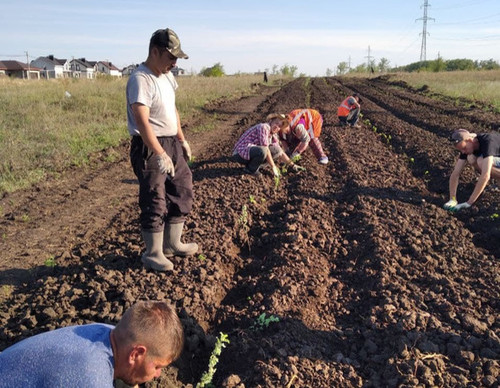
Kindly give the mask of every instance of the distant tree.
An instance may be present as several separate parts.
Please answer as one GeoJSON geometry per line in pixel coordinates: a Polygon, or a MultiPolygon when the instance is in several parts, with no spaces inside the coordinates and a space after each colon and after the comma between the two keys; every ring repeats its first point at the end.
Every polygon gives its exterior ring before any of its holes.
{"type": "Polygon", "coordinates": [[[388,71],[389,69],[389,63],[390,63],[388,59],[386,58],[381,58],[377,66],[378,71],[383,73],[388,71]]]}
{"type": "Polygon", "coordinates": [[[446,71],[467,70],[473,70],[477,69],[477,65],[475,64],[473,60],[467,59],[452,59],[454,60],[450,60],[446,61],[446,71]]]}
{"type": "Polygon", "coordinates": [[[348,69],[348,63],[346,62],[340,62],[337,66],[337,75],[343,75],[347,73],[348,69]]]}
{"type": "Polygon", "coordinates": [[[333,70],[332,70],[329,68],[327,68],[326,71],[326,75],[327,77],[331,77],[333,74],[333,70]]]}
{"type": "Polygon", "coordinates": [[[435,60],[430,62],[429,66],[429,70],[433,72],[438,72],[446,70],[446,63],[440,55],[438,53],[438,58],[435,60]]]}
{"type": "Polygon", "coordinates": [[[278,67],[279,69],[278,65],[274,64],[276,65],[273,65],[272,69],[272,73],[273,75],[277,75],[278,73],[278,67]]]}
{"type": "Polygon", "coordinates": [[[500,69],[500,64],[493,60],[494,59],[488,59],[490,60],[485,60],[479,61],[478,66],[479,69],[488,70],[495,70],[500,69]]]}
{"type": "Polygon", "coordinates": [[[296,72],[297,72],[298,68],[298,66],[285,64],[280,69],[281,74],[284,76],[289,76],[294,77],[296,72]]]}
{"type": "Polygon", "coordinates": [[[366,71],[369,72],[371,71],[373,73],[376,67],[375,60],[372,60],[367,64],[366,71]]]}
{"type": "Polygon", "coordinates": [[[394,71],[403,71],[407,72],[422,71],[448,71],[471,70],[485,70],[500,69],[500,65],[492,59],[484,61],[474,61],[467,59],[456,59],[445,61],[439,56],[437,60],[416,62],[408,65],[399,67],[392,69],[394,71]]]}
{"type": "Polygon", "coordinates": [[[357,66],[353,69],[352,68],[350,72],[357,73],[366,73],[368,70],[367,65],[364,63],[357,66]]]}
{"type": "Polygon", "coordinates": [[[225,75],[225,73],[223,67],[220,63],[216,63],[214,66],[207,68],[203,68],[200,73],[200,75],[207,77],[221,77],[225,75]]]}

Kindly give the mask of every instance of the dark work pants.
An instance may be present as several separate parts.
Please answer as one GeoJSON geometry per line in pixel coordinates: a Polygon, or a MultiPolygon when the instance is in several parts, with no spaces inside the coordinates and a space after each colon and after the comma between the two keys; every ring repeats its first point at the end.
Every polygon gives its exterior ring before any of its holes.
{"type": "Polygon", "coordinates": [[[340,122],[344,124],[347,124],[354,125],[357,123],[360,111],[359,107],[355,109],[351,110],[348,115],[349,116],[340,116],[338,117],[340,122]]]}
{"type": "Polygon", "coordinates": [[[234,156],[235,160],[240,163],[245,165],[248,170],[252,173],[255,173],[262,165],[266,163],[266,156],[269,149],[274,160],[276,160],[282,153],[282,148],[272,145],[268,147],[262,146],[252,146],[249,151],[250,160],[246,160],[239,155],[238,154],[234,156]]]}
{"type": "Polygon", "coordinates": [[[164,223],[174,224],[184,222],[188,213],[191,211],[194,199],[192,178],[192,174],[184,157],[182,147],[177,137],[159,137],[158,140],[163,148],[172,159],[175,169],[174,179],[160,172],[157,163],[156,157],[143,142],[141,136],[132,136],[130,155],[132,167],[139,181],[139,205],[141,210],[140,219],[141,229],[151,232],[159,232],[164,230],[164,223]]]}

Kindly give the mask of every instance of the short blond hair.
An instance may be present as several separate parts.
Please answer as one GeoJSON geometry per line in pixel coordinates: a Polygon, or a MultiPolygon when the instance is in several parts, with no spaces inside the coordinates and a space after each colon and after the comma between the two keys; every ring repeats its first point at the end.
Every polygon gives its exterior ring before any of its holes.
{"type": "Polygon", "coordinates": [[[128,309],[116,326],[114,330],[117,346],[137,345],[141,345],[145,346],[150,357],[164,358],[175,362],[182,352],[184,341],[183,327],[174,309],[165,302],[159,301],[139,301],[128,309]]]}

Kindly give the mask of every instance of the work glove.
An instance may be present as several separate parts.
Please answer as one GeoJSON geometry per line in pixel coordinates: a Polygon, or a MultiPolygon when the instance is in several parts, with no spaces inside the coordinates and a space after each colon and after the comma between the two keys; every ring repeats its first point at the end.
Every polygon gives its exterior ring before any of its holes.
{"type": "Polygon", "coordinates": [[[463,209],[467,209],[471,207],[471,205],[466,202],[462,203],[461,203],[450,209],[450,210],[455,211],[453,212],[459,211],[463,209]]]}
{"type": "Polygon", "coordinates": [[[181,145],[183,150],[184,156],[187,161],[191,160],[192,154],[191,149],[187,141],[185,140],[181,142],[181,145]]]}
{"type": "Polygon", "coordinates": [[[280,177],[281,173],[280,175],[280,171],[278,167],[277,166],[273,166],[273,169],[272,167],[274,177],[280,177]]]}
{"type": "Polygon", "coordinates": [[[295,164],[293,165],[292,166],[292,170],[295,172],[300,172],[305,171],[307,170],[303,167],[295,164]]]}
{"type": "Polygon", "coordinates": [[[157,164],[159,169],[162,174],[166,174],[171,176],[173,178],[175,174],[174,166],[171,158],[170,157],[165,151],[161,154],[156,156],[157,164]]]}
{"type": "Polygon", "coordinates": [[[444,209],[449,210],[455,207],[458,203],[455,198],[452,198],[452,199],[445,203],[443,206],[444,209]]]}

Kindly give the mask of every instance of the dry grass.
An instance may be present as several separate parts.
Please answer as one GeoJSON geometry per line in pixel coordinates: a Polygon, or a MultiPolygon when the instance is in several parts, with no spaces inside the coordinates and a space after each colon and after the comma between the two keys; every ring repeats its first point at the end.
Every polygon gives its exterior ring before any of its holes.
{"type": "Polygon", "coordinates": [[[402,80],[417,88],[427,85],[432,91],[456,98],[462,97],[483,102],[494,107],[496,112],[500,113],[500,70],[492,70],[490,71],[465,71],[443,72],[434,73],[432,72],[398,73],[390,76],[394,79],[402,80]]]}
{"type": "MultiPolygon", "coordinates": [[[[126,125],[126,100],[125,95],[126,79],[115,79],[103,77],[96,80],[70,79],[52,80],[25,80],[5,78],[0,78],[0,87],[2,91],[0,95],[0,196],[5,192],[11,192],[31,185],[72,165],[86,165],[91,154],[117,145],[129,137],[126,125]]],[[[180,77],[177,103],[182,120],[196,113],[209,101],[222,97],[234,97],[251,93],[255,85],[263,80],[261,75],[242,75],[219,78],[193,77],[180,77]]],[[[280,79],[271,77],[270,82],[276,82],[280,79]]]]}

